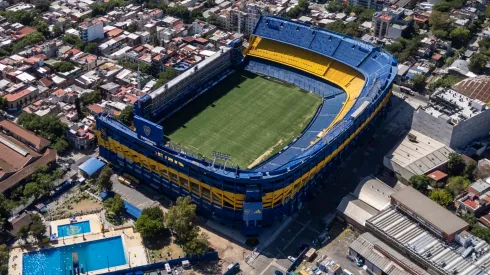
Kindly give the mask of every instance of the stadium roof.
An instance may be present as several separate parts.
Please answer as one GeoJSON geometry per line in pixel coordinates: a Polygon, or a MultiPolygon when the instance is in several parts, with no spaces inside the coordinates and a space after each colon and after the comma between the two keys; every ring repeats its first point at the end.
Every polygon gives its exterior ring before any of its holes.
{"type": "Polygon", "coordinates": [[[94,157],[92,157],[86,161],[80,165],[79,164],[79,169],[81,170],[89,176],[91,176],[101,169],[101,168],[105,166],[106,164],[100,160],[94,157]]]}
{"type": "Polygon", "coordinates": [[[461,231],[468,227],[468,223],[461,219],[420,192],[409,186],[400,190],[391,196],[394,199],[403,205],[418,216],[420,217],[448,235],[461,231]]]}

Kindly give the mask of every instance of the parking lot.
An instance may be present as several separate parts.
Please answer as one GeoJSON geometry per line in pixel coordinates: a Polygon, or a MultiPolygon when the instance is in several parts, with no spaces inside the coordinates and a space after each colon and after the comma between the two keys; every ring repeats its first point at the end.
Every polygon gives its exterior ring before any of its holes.
{"type": "MultiPolygon", "coordinates": [[[[156,205],[159,205],[158,202],[149,197],[135,189],[119,182],[117,173],[111,177],[113,184],[113,190],[115,193],[120,195],[123,199],[137,207],[137,208],[142,209],[156,205]]],[[[136,187],[139,188],[141,187],[136,187]]]]}

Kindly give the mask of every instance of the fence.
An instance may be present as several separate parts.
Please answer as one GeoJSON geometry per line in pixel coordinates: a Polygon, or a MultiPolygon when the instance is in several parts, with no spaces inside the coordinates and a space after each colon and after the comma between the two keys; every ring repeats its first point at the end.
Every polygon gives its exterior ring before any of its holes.
{"type": "Polygon", "coordinates": [[[131,274],[139,272],[151,271],[161,269],[165,269],[165,264],[168,263],[171,267],[180,266],[183,261],[187,260],[192,263],[196,262],[205,261],[209,261],[218,260],[218,251],[213,251],[206,254],[198,256],[193,256],[189,257],[185,256],[181,258],[173,259],[164,262],[160,262],[141,266],[133,267],[126,269],[103,273],[102,274],[108,275],[131,274]]]}

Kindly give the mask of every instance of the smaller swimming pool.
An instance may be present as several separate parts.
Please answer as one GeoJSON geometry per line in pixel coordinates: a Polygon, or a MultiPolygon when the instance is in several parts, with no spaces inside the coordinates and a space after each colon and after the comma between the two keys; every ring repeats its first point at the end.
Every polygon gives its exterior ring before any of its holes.
{"type": "Polygon", "coordinates": [[[91,232],[90,227],[90,222],[88,221],[84,221],[82,222],[74,223],[63,225],[59,225],[58,228],[58,237],[63,237],[75,235],[84,233],[88,233],[91,232]]]}

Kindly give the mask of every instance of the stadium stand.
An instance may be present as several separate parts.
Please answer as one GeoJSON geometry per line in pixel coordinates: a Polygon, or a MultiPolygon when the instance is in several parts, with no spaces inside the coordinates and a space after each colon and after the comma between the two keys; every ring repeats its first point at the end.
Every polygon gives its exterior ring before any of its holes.
{"type": "MultiPolygon", "coordinates": [[[[189,195],[198,206],[200,213],[219,222],[241,227],[246,235],[259,234],[261,228],[294,213],[305,196],[327,171],[332,172],[354,146],[358,139],[383,112],[391,94],[391,86],[397,70],[397,64],[393,57],[378,47],[325,30],[275,17],[261,17],[251,37],[249,45],[242,56],[235,43],[224,48],[222,52],[199,63],[197,69],[191,68],[165,86],[142,98],[135,105],[135,114],[150,120],[158,120],[178,109],[226,77],[230,72],[244,68],[249,71],[282,80],[322,96],[324,100],[313,119],[299,136],[279,152],[252,169],[218,166],[206,159],[190,155],[165,145],[157,146],[158,141],[143,139],[144,133],[137,133],[113,119],[102,115],[97,118],[97,136],[100,147],[100,155],[112,163],[116,169],[120,169],[163,191],[172,198],[189,195]]],[[[151,123],[146,123],[147,131],[151,123]]]]}

